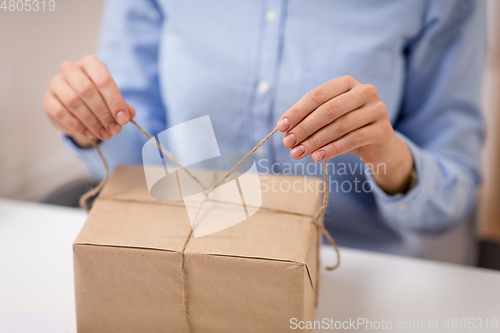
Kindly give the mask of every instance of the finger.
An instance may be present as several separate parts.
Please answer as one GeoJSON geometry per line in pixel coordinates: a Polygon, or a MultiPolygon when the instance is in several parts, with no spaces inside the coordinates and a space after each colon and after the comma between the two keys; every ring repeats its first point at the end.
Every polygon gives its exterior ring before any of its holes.
{"type": "Polygon", "coordinates": [[[330,100],[320,106],[299,123],[283,137],[283,143],[288,149],[300,143],[323,127],[329,124],[347,113],[357,109],[364,105],[364,99],[360,97],[361,93],[355,88],[330,100]]]}
{"type": "Polygon", "coordinates": [[[377,112],[373,112],[375,108],[366,106],[357,110],[347,113],[321,129],[292,149],[290,153],[294,159],[301,159],[309,155],[318,149],[333,141],[337,140],[348,133],[365,126],[371,123],[377,119],[377,112]]]}
{"type": "Polygon", "coordinates": [[[93,83],[82,70],[79,66],[74,63],[70,62],[61,67],[61,71],[66,81],[98,119],[105,129],[112,134],[119,134],[121,127],[116,122],[107,105],[93,83]]]}
{"type": "Polygon", "coordinates": [[[134,107],[128,104],[127,104],[129,111],[130,117],[133,118],[135,117],[136,113],[136,111],[134,107]]]}
{"type": "Polygon", "coordinates": [[[370,143],[375,136],[377,132],[377,127],[375,124],[371,124],[351,132],[347,134],[341,138],[328,144],[317,150],[312,154],[313,159],[318,162],[326,160],[352,151],[366,145],[370,143]]]}
{"type": "Polygon", "coordinates": [[[95,136],[102,140],[108,140],[111,136],[104,128],[97,118],[88,108],[78,95],[59,74],[52,80],[50,89],[65,108],[76,118],[95,136]]]}
{"type": "Polygon", "coordinates": [[[82,135],[90,139],[95,136],[76,118],[68,111],[56,97],[54,94],[49,92],[44,97],[43,102],[45,111],[48,116],[50,121],[58,128],[62,130],[65,134],[70,135],[77,134],[82,135]]]}
{"type": "Polygon", "coordinates": [[[77,134],[75,133],[74,133],[68,128],[61,123],[51,118],[49,118],[49,120],[54,127],[55,127],[68,136],[73,136],[77,134]]]}
{"type": "Polygon", "coordinates": [[[91,140],[96,140],[94,139],[91,133],[92,138],[88,138],[77,133],[74,133],[65,126],[63,124],[59,123],[55,120],[49,118],[50,121],[54,127],[58,128],[61,132],[65,133],[68,137],[70,137],[77,146],[81,148],[85,148],[90,147],[91,144],[91,140]]]}
{"type": "Polygon", "coordinates": [[[106,67],[96,56],[87,56],[80,63],[84,71],[97,88],[115,119],[118,124],[123,125],[129,121],[131,117],[127,106],[121,93],[106,67]]]}
{"type": "Polygon", "coordinates": [[[285,112],[278,122],[278,130],[282,132],[286,132],[292,129],[310,113],[327,101],[352,89],[357,82],[350,76],[346,76],[334,79],[312,90],[302,97],[298,102],[285,112]]]}

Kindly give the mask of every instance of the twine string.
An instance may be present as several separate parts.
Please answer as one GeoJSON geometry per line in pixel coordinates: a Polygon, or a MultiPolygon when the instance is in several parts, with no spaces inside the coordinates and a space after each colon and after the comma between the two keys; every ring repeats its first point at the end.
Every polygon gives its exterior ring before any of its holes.
{"type": "Polygon", "coordinates": [[[91,142],[92,145],[96,150],[100,158],[103,163],[105,170],[105,176],[103,180],[95,187],[91,189],[82,195],[79,200],[79,204],[82,209],[89,211],[90,209],[88,202],[89,199],[94,197],[99,194],[99,193],[103,187],[107,182],[109,177],[109,170],[108,165],[97,143],[97,139],[92,139],[91,142]]]}
{"type": "MultiPolygon", "coordinates": [[[[230,170],[220,182],[210,189],[208,189],[193,175],[186,169],[181,164],[169,151],[164,148],[132,118],[130,121],[149,139],[154,141],[157,147],[171,160],[181,168],[186,170],[187,174],[200,185],[205,191],[205,198],[201,203],[195,219],[197,218],[201,210],[201,205],[207,201],[219,202],[209,198],[208,194],[223,183],[228,180],[229,176],[233,173],[263,144],[279,130],[275,128],[262,140],[230,170]]],[[[324,161],[324,180],[323,187],[324,193],[322,206],[315,216],[271,208],[259,207],[253,207],[276,213],[307,217],[311,218],[311,222],[315,225],[319,232],[325,236],[336,252],[337,260],[335,265],[325,267],[329,270],[333,270],[339,267],[341,261],[339,249],[332,237],[320,221],[327,207],[329,193],[328,184],[327,161],[324,161]]],[[[183,308],[185,316],[185,322],[186,332],[191,332],[186,290],[185,257],[185,252],[188,244],[193,234],[194,227],[190,226],[190,230],[180,253],[180,262],[181,286],[183,301],[183,308]]],[[[87,211],[89,210],[88,199],[97,196],[109,179],[109,167],[98,145],[96,140],[91,140],[91,144],[96,150],[103,163],[105,170],[105,178],[94,188],[85,193],[80,199],[80,206],[87,211]]],[[[158,204],[165,204],[165,202],[160,200],[131,199],[101,198],[108,200],[130,202],[140,202],[158,204]]],[[[228,205],[232,203],[222,202],[228,205]]]]}
{"type": "Polygon", "coordinates": [[[237,170],[254,152],[264,143],[279,130],[278,129],[277,127],[271,132],[262,140],[246,155],[227,173],[226,174],[225,178],[223,179],[218,183],[211,189],[207,192],[209,193],[222,184],[223,182],[228,180],[229,176],[237,170]]]}
{"type": "Polygon", "coordinates": [[[187,301],[186,286],[185,261],[185,251],[189,241],[193,233],[193,229],[191,226],[188,236],[185,241],[183,245],[182,249],[180,253],[180,258],[181,266],[180,264],[181,278],[181,289],[183,297],[183,305],[185,325],[187,333],[191,332],[190,325],[190,317],[188,309],[187,301]]]}
{"type": "MultiPolygon", "coordinates": [[[[139,130],[142,133],[150,140],[154,141],[154,142],[159,149],[172,161],[178,166],[182,169],[184,169],[189,176],[194,180],[205,190],[207,190],[207,189],[203,183],[196,177],[190,173],[188,169],[184,168],[182,164],[173,156],[173,154],[166,149],[154,138],[148,133],[139,125],[137,123],[134,119],[130,119],[130,122],[134,124],[139,130]]],[[[101,157],[102,159],[102,155],[101,153],[101,157]]],[[[96,145],[93,146],[96,147],[96,145]]]]}

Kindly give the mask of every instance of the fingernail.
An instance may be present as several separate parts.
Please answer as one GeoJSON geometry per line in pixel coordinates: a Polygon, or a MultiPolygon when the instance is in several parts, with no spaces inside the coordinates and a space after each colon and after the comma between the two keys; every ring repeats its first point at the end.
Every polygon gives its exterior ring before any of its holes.
{"type": "Polygon", "coordinates": [[[303,145],[299,145],[291,150],[291,152],[292,156],[296,157],[300,157],[301,156],[305,153],[305,149],[303,145]]]}
{"type": "Polygon", "coordinates": [[[289,148],[293,147],[296,143],[297,141],[296,136],[292,133],[285,135],[285,136],[283,140],[285,146],[289,148]]]}
{"type": "Polygon", "coordinates": [[[324,159],[326,155],[324,151],[320,150],[319,150],[313,153],[313,159],[318,162],[323,160],[324,159]]]}
{"type": "Polygon", "coordinates": [[[119,124],[122,125],[126,124],[129,120],[128,114],[124,111],[120,111],[116,114],[116,118],[119,124]]]}
{"type": "Polygon", "coordinates": [[[114,134],[118,134],[120,132],[121,126],[116,123],[111,123],[109,126],[109,130],[114,136],[114,134]]]}
{"type": "Polygon", "coordinates": [[[99,133],[100,136],[102,140],[108,140],[111,136],[105,129],[101,129],[99,133]]]}
{"type": "Polygon", "coordinates": [[[283,118],[278,122],[278,126],[277,126],[279,131],[283,132],[288,130],[290,126],[290,122],[288,118],[283,118]]]}
{"type": "Polygon", "coordinates": [[[90,139],[94,137],[92,133],[90,131],[86,130],[83,131],[85,132],[83,132],[86,137],[90,139]]]}

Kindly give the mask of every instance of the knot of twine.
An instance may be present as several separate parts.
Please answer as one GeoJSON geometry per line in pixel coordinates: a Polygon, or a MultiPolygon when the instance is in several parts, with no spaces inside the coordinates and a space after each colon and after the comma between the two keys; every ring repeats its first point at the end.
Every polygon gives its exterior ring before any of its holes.
{"type": "MultiPolygon", "coordinates": [[[[333,270],[339,267],[341,260],[339,250],[333,238],[320,221],[327,207],[329,194],[328,183],[327,161],[324,161],[323,169],[324,173],[323,185],[324,193],[322,206],[316,215],[311,215],[264,207],[252,207],[255,208],[276,213],[307,217],[311,218],[311,221],[321,234],[325,236],[336,252],[337,260],[335,265],[325,267],[329,270],[333,270]]],[[[134,124],[138,129],[142,133],[150,140],[153,140],[158,148],[173,162],[178,166],[186,171],[187,174],[205,190],[205,198],[200,205],[196,218],[201,210],[201,205],[207,201],[217,201],[208,198],[208,194],[227,180],[230,175],[234,172],[265,142],[278,131],[277,127],[272,131],[262,140],[227,173],[224,178],[211,189],[207,189],[204,184],[186,169],[181,164],[171,153],[160,145],[159,142],[143,129],[135,120],[131,119],[130,122],[134,124]]],[[[185,316],[185,322],[186,332],[191,332],[188,307],[187,302],[186,283],[185,264],[185,251],[193,233],[194,228],[190,225],[190,231],[186,239],[180,252],[180,261],[181,287],[183,299],[183,308],[185,316]]],[[[105,177],[98,185],[81,196],[79,203],[81,208],[87,211],[91,210],[88,204],[89,199],[97,196],[109,179],[109,167],[100,149],[96,140],[92,140],[91,143],[96,150],[103,163],[105,170],[105,177]]],[[[106,198],[109,200],[129,202],[145,202],[144,200],[136,199],[128,199],[106,198]]]]}

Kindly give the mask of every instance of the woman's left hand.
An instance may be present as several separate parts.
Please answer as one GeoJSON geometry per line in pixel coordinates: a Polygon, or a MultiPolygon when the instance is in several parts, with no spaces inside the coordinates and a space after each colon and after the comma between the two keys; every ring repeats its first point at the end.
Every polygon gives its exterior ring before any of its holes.
{"type": "Polygon", "coordinates": [[[291,148],[290,153],[294,159],[301,159],[312,154],[312,158],[316,161],[323,161],[347,153],[353,153],[360,157],[363,162],[373,165],[385,164],[384,174],[377,174],[372,170],[375,180],[388,194],[404,192],[408,185],[413,165],[413,158],[404,141],[395,134],[388,115],[385,105],[380,99],[376,88],[372,85],[360,83],[350,76],[344,76],[330,81],[309,92],[294,105],[284,113],[278,122],[278,130],[286,133],[283,139],[283,143],[287,148],[291,148]]]}

